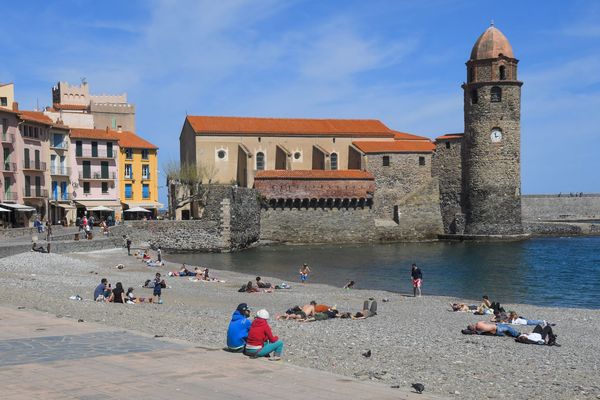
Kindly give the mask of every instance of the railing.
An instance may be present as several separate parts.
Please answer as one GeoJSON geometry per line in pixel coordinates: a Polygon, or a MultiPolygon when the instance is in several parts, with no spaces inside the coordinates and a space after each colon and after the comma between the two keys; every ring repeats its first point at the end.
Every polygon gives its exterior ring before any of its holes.
{"type": "Polygon", "coordinates": [[[4,192],[4,200],[16,201],[17,199],[17,193],[15,192],[4,192]]]}
{"type": "Polygon", "coordinates": [[[65,192],[63,193],[53,193],[51,196],[51,200],[56,201],[68,201],[72,199],[72,194],[70,193],[65,192]]]}
{"type": "Polygon", "coordinates": [[[134,178],[134,174],[125,174],[124,177],[124,179],[129,180],[133,180],[134,178]]]}
{"type": "Polygon", "coordinates": [[[150,180],[151,174],[149,172],[146,174],[142,174],[142,180],[150,180]]]}
{"type": "Polygon", "coordinates": [[[113,180],[117,178],[117,175],[115,171],[110,172],[107,174],[103,174],[100,172],[95,172],[85,173],[81,171],[79,171],[79,177],[80,179],[89,180],[113,180]]]}
{"type": "Polygon", "coordinates": [[[62,150],[67,150],[68,148],[68,142],[64,141],[60,143],[51,143],[49,148],[62,150]]]}
{"type": "Polygon", "coordinates": [[[106,152],[98,152],[94,153],[91,151],[83,151],[81,152],[76,152],[76,157],[81,158],[98,158],[111,159],[115,159],[116,157],[116,152],[114,151],[110,154],[106,152]]]}
{"type": "Polygon", "coordinates": [[[71,169],[70,167],[56,166],[52,166],[51,164],[50,173],[51,175],[55,175],[68,176],[71,174],[71,169]]]}
{"type": "Polygon", "coordinates": [[[17,164],[12,162],[2,162],[4,163],[0,163],[0,170],[2,170],[4,172],[15,172],[17,168],[17,164]]]}
{"type": "Polygon", "coordinates": [[[6,143],[14,143],[14,134],[10,133],[2,133],[2,135],[0,137],[1,138],[1,142],[6,143]]]}
{"type": "Polygon", "coordinates": [[[25,187],[23,190],[23,196],[29,198],[44,198],[48,197],[48,193],[47,189],[39,187],[28,187],[30,188],[25,187]]]}
{"type": "Polygon", "coordinates": [[[46,162],[27,160],[23,160],[23,169],[30,170],[45,171],[46,169],[46,162]]]}

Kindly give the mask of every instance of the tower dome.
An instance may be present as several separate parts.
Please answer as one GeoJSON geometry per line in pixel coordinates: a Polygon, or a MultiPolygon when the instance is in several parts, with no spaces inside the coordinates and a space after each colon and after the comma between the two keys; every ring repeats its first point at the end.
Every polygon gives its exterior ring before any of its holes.
{"type": "Polygon", "coordinates": [[[473,60],[479,60],[497,58],[501,54],[506,57],[515,58],[510,43],[503,33],[492,24],[478,39],[475,43],[472,49],[470,59],[473,60]]]}

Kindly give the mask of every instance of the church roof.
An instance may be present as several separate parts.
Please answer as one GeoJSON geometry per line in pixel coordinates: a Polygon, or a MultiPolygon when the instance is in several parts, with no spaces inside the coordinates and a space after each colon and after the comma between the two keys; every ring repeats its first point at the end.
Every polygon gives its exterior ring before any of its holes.
{"type": "Polygon", "coordinates": [[[464,135],[463,133],[452,133],[448,134],[445,134],[436,138],[435,140],[447,140],[462,139],[464,135]]]}
{"type": "Polygon", "coordinates": [[[341,179],[346,180],[373,180],[374,176],[370,172],[359,170],[267,170],[257,172],[255,176],[255,180],[266,179],[289,179],[293,180],[300,179],[304,179],[337,180],[341,179]]]}
{"type": "Polygon", "coordinates": [[[426,137],[407,133],[398,131],[393,131],[394,133],[394,138],[397,140],[424,140],[429,141],[430,139],[426,137]]]}
{"type": "Polygon", "coordinates": [[[232,135],[259,135],[286,136],[290,135],[307,136],[317,136],[321,135],[347,137],[394,137],[394,132],[378,120],[338,119],[314,119],[235,117],[203,116],[187,116],[186,119],[197,134],[232,135]]]}
{"type": "Polygon", "coordinates": [[[470,59],[473,60],[481,60],[485,59],[496,58],[501,54],[506,57],[515,58],[513,52],[512,48],[508,40],[501,31],[492,25],[477,39],[472,49],[470,59]]]}
{"type": "Polygon", "coordinates": [[[393,141],[354,141],[352,144],[362,152],[366,154],[381,153],[432,153],[435,147],[431,141],[419,140],[397,140],[393,141]]]}

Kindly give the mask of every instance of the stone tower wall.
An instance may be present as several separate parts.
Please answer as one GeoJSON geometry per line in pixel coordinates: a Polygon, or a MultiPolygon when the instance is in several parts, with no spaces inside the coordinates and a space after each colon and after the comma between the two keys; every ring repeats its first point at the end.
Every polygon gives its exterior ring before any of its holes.
{"type": "Polygon", "coordinates": [[[440,208],[442,216],[443,225],[445,233],[463,233],[461,201],[462,187],[462,137],[457,139],[436,140],[436,148],[432,160],[432,175],[438,178],[439,182],[440,200],[440,208]]]}
{"type": "Polygon", "coordinates": [[[476,81],[464,85],[464,104],[465,132],[462,150],[463,184],[463,206],[466,216],[465,233],[486,235],[495,234],[522,234],[520,191],[520,102],[522,81],[494,81],[480,82],[476,81]],[[502,88],[502,98],[500,102],[491,102],[491,91],[494,86],[502,88]],[[491,130],[498,127],[502,132],[502,140],[496,144],[491,141],[491,130]],[[477,104],[472,104],[473,90],[477,91],[477,104]]]}

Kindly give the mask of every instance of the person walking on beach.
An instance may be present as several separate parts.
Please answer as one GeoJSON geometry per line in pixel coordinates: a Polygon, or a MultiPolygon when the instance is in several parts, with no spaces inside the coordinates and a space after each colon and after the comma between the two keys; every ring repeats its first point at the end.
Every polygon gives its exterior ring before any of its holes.
{"type": "Polygon", "coordinates": [[[299,271],[301,283],[305,283],[308,278],[308,274],[309,275],[311,271],[307,263],[304,263],[301,267],[299,271]]]}
{"type": "Polygon", "coordinates": [[[421,270],[417,267],[417,265],[413,263],[412,266],[411,274],[413,287],[413,296],[417,298],[417,291],[420,298],[421,296],[422,274],[421,270]]]}

